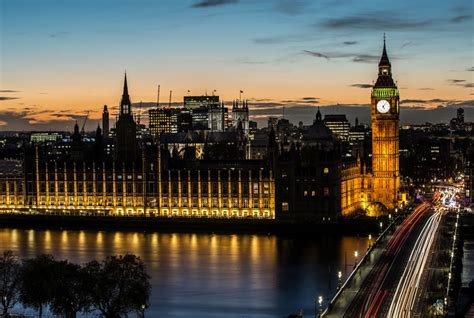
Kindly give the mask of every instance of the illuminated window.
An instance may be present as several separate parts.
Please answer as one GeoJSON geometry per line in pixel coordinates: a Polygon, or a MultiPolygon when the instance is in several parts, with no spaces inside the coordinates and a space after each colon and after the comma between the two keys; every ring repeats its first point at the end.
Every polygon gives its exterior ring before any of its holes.
{"type": "Polygon", "coordinates": [[[254,184],[253,182],[253,194],[258,194],[259,184],[255,182],[254,184]]]}
{"type": "Polygon", "coordinates": [[[289,206],[288,202],[282,202],[282,211],[286,212],[289,211],[289,206]]]}
{"type": "Polygon", "coordinates": [[[308,194],[308,191],[305,190],[304,192],[304,196],[305,198],[308,194]]]}
{"type": "Polygon", "coordinates": [[[314,189],[311,193],[311,196],[314,197],[316,196],[316,192],[314,189]]]}
{"type": "Polygon", "coordinates": [[[329,170],[326,166],[323,171],[325,173],[323,174],[328,174],[329,172],[329,170]]]}

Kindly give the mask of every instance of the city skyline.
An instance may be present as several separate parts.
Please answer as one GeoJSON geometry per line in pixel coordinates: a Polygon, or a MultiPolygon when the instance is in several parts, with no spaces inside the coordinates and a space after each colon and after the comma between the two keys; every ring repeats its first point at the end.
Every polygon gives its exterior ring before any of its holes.
{"type": "Polygon", "coordinates": [[[216,0],[161,3],[144,2],[135,8],[130,1],[91,3],[45,1],[38,7],[33,1],[2,1],[2,71],[0,87],[1,115],[1,130],[72,130],[75,121],[91,110],[88,130],[96,127],[103,105],[108,104],[113,118],[117,111],[121,89],[122,74],[126,68],[129,78],[131,100],[136,105],[142,100],[145,106],[156,103],[156,85],[161,84],[161,102],[167,102],[169,91],[173,89],[173,102],[180,103],[189,90],[193,95],[216,92],[228,104],[239,97],[240,89],[249,101],[250,117],[261,125],[268,116],[281,116],[285,106],[285,117],[296,123],[301,120],[308,125],[313,119],[318,105],[324,113],[346,113],[351,122],[357,115],[362,122],[368,123],[370,87],[377,71],[373,66],[378,61],[382,46],[382,36],[386,31],[388,55],[398,64],[394,73],[401,91],[401,123],[412,123],[448,121],[454,114],[457,107],[466,107],[466,120],[472,120],[472,53],[472,4],[466,0],[433,5],[429,2],[386,4],[383,8],[374,8],[374,2],[365,1],[347,6],[344,1],[315,4],[309,1],[266,1],[256,4],[246,1],[216,0]],[[438,63],[441,55],[445,63],[438,63]],[[149,21],[156,16],[156,22],[149,21]]]}

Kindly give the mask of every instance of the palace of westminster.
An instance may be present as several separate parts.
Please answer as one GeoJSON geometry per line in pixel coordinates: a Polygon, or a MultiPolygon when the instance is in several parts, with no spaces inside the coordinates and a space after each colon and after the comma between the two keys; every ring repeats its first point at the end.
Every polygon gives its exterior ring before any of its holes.
{"type": "Polygon", "coordinates": [[[384,41],[383,51],[378,67],[378,77],[371,93],[372,156],[356,156],[348,158],[342,154],[340,138],[329,129],[318,110],[312,125],[303,130],[300,139],[284,146],[272,128],[269,132],[261,157],[249,156],[249,126],[247,102],[234,101],[231,114],[216,96],[202,96],[206,106],[199,106],[199,98],[188,97],[182,110],[166,107],[158,107],[149,111],[149,136],[140,136],[139,121],[133,114],[126,76],[114,136],[109,138],[109,117],[107,107],[104,107],[102,129],[98,127],[94,140],[87,143],[77,124],[66,151],[47,143],[33,142],[25,143],[23,159],[17,164],[2,163],[0,178],[0,210],[10,212],[69,213],[84,213],[98,215],[123,215],[181,217],[294,219],[307,220],[364,214],[377,216],[395,209],[407,198],[400,190],[399,159],[399,92],[393,79],[384,41]],[[204,127],[197,129],[186,129],[195,123],[204,127]]]}

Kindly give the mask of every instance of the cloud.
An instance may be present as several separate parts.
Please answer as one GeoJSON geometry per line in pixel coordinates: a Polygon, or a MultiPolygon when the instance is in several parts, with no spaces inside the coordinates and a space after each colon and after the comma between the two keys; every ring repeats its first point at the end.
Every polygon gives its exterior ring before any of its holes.
{"type": "Polygon", "coordinates": [[[277,12],[279,12],[290,15],[296,15],[304,12],[308,4],[308,1],[302,0],[281,0],[276,3],[275,8],[277,12]]]}
{"type": "Polygon", "coordinates": [[[354,29],[385,30],[392,30],[415,29],[427,26],[432,23],[428,21],[420,21],[404,19],[395,17],[392,12],[373,12],[362,15],[356,15],[337,18],[331,18],[322,22],[322,26],[329,29],[354,29]]]}
{"type": "Polygon", "coordinates": [[[412,41],[410,41],[403,43],[400,47],[400,49],[406,48],[407,47],[411,45],[412,45],[412,41]]]}
{"type": "Polygon", "coordinates": [[[443,103],[453,103],[457,101],[455,100],[450,100],[437,98],[435,99],[424,100],[418,99],[405,99],[401,100],[401,103],[404,104],[424,104],[443,103]]]}
{"type": "MultiPolygon", "coordinates": [[[[311,124],[315,117],[317,110],[316,105],[306,104],[298,104],[290,105],[270,102],[272,103],[256,103],[249,106],[251,119],[257,121],[260,127],[266,126],[267,124],[268,117],[282,117],[283,113],[283,106],[284,110],[285,117],[295,124],[301,121],[305,124],[311,124]]],[[[355,119],[355,117],[364,118],[365,122],[368,123],[370,116],[370,108],[368,104],[336,104],[334,105],[323,105],[320,107],[322,114],[346,114],[348,118],[352,123],[355,119]]]]}
{"type": "Polygon", "coordinates": [[[284,100],[280,102],[282,103],[299,104],[318,104],[319,102],[318,100],[314,99],[306,100],[308,99],[299,99],[297,100],[284,100]]]}
{"type": "Polygon", "coordinates": [[[57,32],[49,34],[49,37],[52,38],[58,38],[63,37],[69,34],[69,32],[61,31],[59,32],[57,32]]]}
{"type": "Polygon", "coordinates": [[[462,79],[448,79],[447,81],[451,83],[451,85],[454,85],[463,87],[468,88],[472,88],[474,87],[474,83],[468,82],[466,80],[462,79]]]}
{"type": "Polygon", "coordinates": [[[0,96],[0,101],[4,101],[11,100],[19,99],[19,97],[14,97],[0,96]]]}
{"type": "Polygon", "coordinates": [[[450,22],[455,23],[461,23],[465,21],[468,21],[472,19],[472,15],[459,15],[450,19],[450,22]]]}
{"type": "Polygon", "coordinates": [[[267,64],[270,62],[261,60],[255,60],[244,58],[239,58],[234,60],[236,63],[245,64],[254,65],[263,64],[267,64]]]}
{"type": "Polygon", "coordinates": [[[238,0],[202,0],[192,5],[192,7],[197,8],[203,8],[220,6],[230,4],[238,3],[238,0]]]}
{"type": "Polygon", "coordinates": [[[353,60],[354,62],[371,63],[378,62],[380,57],[375,55],[361,54],[353,56],[353,60]]]}
{"type": "Polygon", "coordinates": [[[0,93],[10,93],[21,92],[16,90],[3,89],[5,90],[0,90],[0,93]]]}
{"type": "Polygon", "coordinates": [[[33,119],[31,110],[13,111],[4,110],[6,111],[0,111],[0,120],[2,123],[2,130],[5,131],[61,131],[72,130],[74,123],[70,118],[56,118],[50,117],[50,119],[42,121],[33,119]]]}
{"type": "Polygon", "coordinates": [[[303,50],[303,53],[315,57],[320,58],[324,58],[328,60],[335,58],[348,58],[352,60],[354,62],[371,63],[378,62],[380,56],[366,54],[348,53],[325,53],[308,50],[303,50]]]}
{"type": "Polygon", "coordinates": [[[354,45],[358,43],[357,41],[346,41],[342,43],[345,45],[354,45]]]}
{"type": "MultiPolygon", "coordinates": [[[[19,111],[8,109],[0,110],[0,121],[1,131],[72,131],[75,121],[81,126],[84,120],[84,115],[75,113],[69,109],[65,108],[61,110],[40,109],[32,104],[19,111]]],[[[459,101],[439,98],[426,100],[418,99],[402,100],[401,119],[401,124],[420,124],[426,122],[448,122],[456,113],[456,109],[462,106],[465,110],[466,121],[474,121],[474,100],[459,101]]],[[[311,124],[317,111],[316,105],[319,105],[319,97],[305,96],[295,100],[281,101],[264,98],[249,98],[250,118],[258,122],[261,127],[267,125],[268,116],[281,117],[284,113],[286,118],[295,124],[302,120],[305,124],[311,124]]],[[[321,105],[320,109],[323,114],[345,114],[351,123],[358,117],[361,123],[370,124],[370,104],[332,104],[330,105],[321,105]]],[[[156,106],[156,102],[142,102],[142,122],[147,123],[147,110],[156,106]]],[[[93,131],[97,126],[98,117],[89,119],[86,126],[86,131],[93,131]]],[[[139,103],[133,103],[134,111],[136,114],[139,103]]],[[[182,106],[182,103],[172,103],[172,107],[182,106]]],[[[163,103],[159,106],[166,107],[168,103],[163,103]]],[[[110,119],[114,120],[113,113],[110,119]]],[[[118,108],[114,106],[109,109],[118,108]]],[[[225,104],[229,107],[229,103],[225,104]]]]}
{"type": "Polygon", "coordinates": [[[363,89],[367,88],[371,88],[374,86],[371,84],[353,84],[349,86],[352,86],[350,87],[365,88],[363,89]]]}
{"type": "Polygon", "coordinates": [[[266,45],[273,44],[290,43],[299,42],[304,42],[310,40],[314,38],[314,35],[310,34],[288,34],[286,35],[281,35],[270,37],[266,37],[253,39],[253,42],[257,44],[262,44],[266,45]]]}
{"type": "MultiPolygon", "coordinates": [[[[465,108],[466,121],[474,121],[474,100],[459,101],[437,98],[429,100],[417,100],[422,102],[420,106],[414,105],[407,105],[405,100],[400,112],[401,124],[421,124],[427,122],[437,123],[442,122],[448,122],[451,118],[456,116],[456,109],[460,107],[465,108]]],[[[260,127],[265,127],[267,124],[268,117],[282,117],[283,113],[283,107],[285,107],[285,117],[295,124],[301,121],[305,124],[311,124],[317,111],[316,105],[304,104],[293,105],[288,105],[272,102],[262,102],[249,104],[251,120],[257,121],[260,127]]],[[[332,104],[330,105],[318,105],[323,115],[330,114],[345,114],[349,122],[353,123],[357,116],[361,123],[370,124],[370,104],[332,104]]]]}
{"type": "Polygon", "coordinates": [[[303,50],[303,52],[312,56],[317,57],[324,58],[329,60],[331,58],[328,55],[321,53],[313,51],[307,50],[303,50]]]}

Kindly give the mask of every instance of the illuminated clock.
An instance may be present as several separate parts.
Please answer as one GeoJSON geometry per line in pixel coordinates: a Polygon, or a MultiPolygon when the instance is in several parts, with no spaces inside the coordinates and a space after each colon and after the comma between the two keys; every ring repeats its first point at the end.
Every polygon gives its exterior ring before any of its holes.
{"type": "Polygon", "coordinates": [[[387,113],[390,109],[390,103],[386,100],[379,100],[376,106],[379,113],[387,113]]]}

